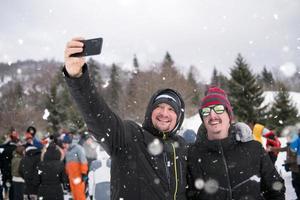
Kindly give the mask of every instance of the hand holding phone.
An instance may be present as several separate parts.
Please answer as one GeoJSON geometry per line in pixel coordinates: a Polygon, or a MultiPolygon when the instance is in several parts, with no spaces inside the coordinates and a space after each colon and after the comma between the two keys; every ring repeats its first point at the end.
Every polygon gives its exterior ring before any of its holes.
{"type": "Polygon", "coordinates": [[[101,52],[103,40],[102,38],[93,38],[95,39],[82,40],[80,41],[84,44],[83,49],[83,51],[79,53],[72,54],[71,57],[82,57],[96,55],[100,54],[101,52]]]}

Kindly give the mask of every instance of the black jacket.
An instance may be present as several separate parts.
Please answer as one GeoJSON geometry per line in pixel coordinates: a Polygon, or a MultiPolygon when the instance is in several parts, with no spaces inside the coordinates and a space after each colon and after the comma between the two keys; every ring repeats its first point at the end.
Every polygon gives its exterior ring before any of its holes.
{"type": "Polygon", "coordinates": [[[16,143],[10,141],[1,145],[0,146],[0,167],[2,174],[3,177],[2,178],[4,182],[7,181],[12,181],[11,166],[11,162],[13,157],[13,153],[16,148],[16,143]]]}
{"type": "Polygon", "coordinates": [[[64,198],[62,184],[67,182],[67,177],[65,173],[64,162],[63,164],[61,152],[54,143],[50,143],[46,151],[42,153],[42,159],[40,163],[39,163],[37,167],[39,172],[39,179],[40,183],[38,193],[38,197],[44,200],[63,200],[64,198]]]}
{"type": "Polygon", "coordinates": [[[284,182],[276,170],[269,157],[259,142],[255,141],[244,142],[239,142],[235,140],[235,133],[232,129],[228,137],[221,140],[209,141],[206,136],[206,133],[200,132],[200,136],[194,145],[190,148],[188,157],[189,191],[188,193],[189,199],[206,200],[229,200],[233,199],[237,200],[244,199],[250,199],[261,200],[265,199],[272,200],[281,200],[285,199],[284,193],[285,191],[284,182]]]}
{"type": "MultiPolygon", "coordinates": [[[[128,199],[137,200],[141,199],[146,200],[174,200],[174,194],[176,194],[176,199],[186,199],[185,195],[186,179],[186,161],[187,151],[186,144],[182,137],[176,135],[175,133],[182,123],[184,116],[184,106],[181,110],[181,116],[178,121],[177,129],[170,133],[166,134],[167,138],[163,140],[161,136],[153,127],[150,121],[152,105],[155,98],[160,92],[156,94],[151,98],[146,114],[143,126],[131,121],[123,121],[108,107],[102,97],[99,97],[94,86],[91,82],[87,70],[87,66],[84,65],[83,74],[80,78],[70,78],[64,69],[64,72],[69,89],[81,112],[89,129],[111,157],[112,164],[111,167],[111,199],[128,199]],[[156,156],[149,153],[148,148],[149,144],[153,142],[155,138],[163,144],[163,152],[156,156]]],[[[184,104],[180,96],[183,107],[184,104]]]]}
{"type": "Polygon", "coordinates": [[[39,178],[37,166],[40,161],[41,151],[35,147],[33,146],[27,146],[25,150],[25,155],[22,159],[20,163],[19,170],[21,177],[25,180],[24,193],[25,194],[37,194],[38,192],[39,182],[39,178]]]}

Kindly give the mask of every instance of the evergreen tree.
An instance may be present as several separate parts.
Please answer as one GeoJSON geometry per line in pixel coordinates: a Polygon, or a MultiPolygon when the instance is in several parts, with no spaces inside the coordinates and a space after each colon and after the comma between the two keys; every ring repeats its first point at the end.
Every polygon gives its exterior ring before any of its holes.
{"type": "Polygon", "coordinates": [[[87,64],[89,67],[89,74],[91,78],[94,83],[94,85],[98,88],[96,89],[100,92],[102,87],[103,81],[101,76],[99,72],[100,68],[99,65],[94,59],[90,58],[87,63],[87,64]]]}
{"type": "Polygon", "coordinates": [[[198,105],[200,101],[200,90],[196,81],[194,77],[194,73],[195,69],[192,65],[189,70],[188,76],[188,80],[187,80],[189,84],[190,84],[193,89],[192,99],[191,99],[193,107],[194,106],[198,106],[198,105]]]}
{"type": "Polygon", "coordinates": [[[177,84],[174,83],[177,82],[177,78],[179,78],[180,74],[174,65],[174,62],[169,52],[167,52],[163,60],[161,67],[161,71],[160,76],[163,82],[159,85],[161,85],[161,88],[171,87],[177,84]]]}
{"type": "Polygon", "coordinates": [[[211,85],[217,86],[220,87],[219,80],[218,72],[216,68],[214,67],[212,76],[211,81],[211,85]]]}
{"type": "Polygon", "coordinates": [[[221,73],[218,75],[220,87],[224,89],[225,91],[229,91],[229,81],[227,77],[221,73]]]}
{"type": "Polygon", "coordinates": [[[222,74],[223,73],[218,73],[217,69],[214,66],[213,73],[211,80],[211,85],[220,87],[226,91],[228,91],[228,81],[227,77],[222,74]]]}
{"type": "Polygon", "coordinates": [[[52,133],[57,133],[60,128],[60,123],[66,119],[65,113],[63,111],[64,108],[61,105],[59,101],[58,94],[58,88],[57,81],[53,81],[51,84],[50,91],[50,93],[46,95],[46,101],[45,105],[48,110],[50,114],[47,119],[48,123],[48,131],[52,133]]]}
{"type": "Polygon", "coordinates": [[[265,117],[265,112],[266,106],[262,107],[261,105],[264,100],[262,87],[258,84],[254,76],[251,72],[248,65],[242,56],[239,53],[235,62],[235,66],[231,69],[231,78],[229,81],[229,98],[233,107],[234,113],[238,121],[242,121],[248,123],[253,123],[257,122],[264,123],[265,117]]]}
{"type": "Polygon", "coordinates": [[[139,63],[137,58],[135,54],[133,60],[133,65],[134,69],[131,74],[131,78],[130,79],[127,87],[126,110],[127,116],[131,119],[137,120],[135,119],[138,117],[138,113],[136,104],[139,103],[139,98],[137,98],[138,84],[138,79],[140,71],[139,68],[139,63]]]}
{"type": "Polygon", "coordinates": [[[268,123],[271,126],[276,127],[276,129],[277,133],[281,133],[281,132],[284,128],[285,127],[289,125],[295,125],[300,119],[297,108],[290,98],[290,96],[289,92],[287,88],[283,83],[279,83],[278,86],[278,92],[275,98],[275,101],[272,106],[270,112],[268,123]]]}
{"type": "Polygon", "coordinates": [[[169,67],[173,66],[174,62],[170,54],[168,53],[170,52],[166,52],[166,54],[163,61],[163,65],[161,66],[165,67],[169,67]]]}
{"type": "Polygon", "coordinates": [[[262,73],[261,78],[259,75],[258,78],[259,82],[264,86],[265,90],[272,90],[274,86],[274,80],[272,72],[267,70],[266,67],[264,67],[262,73]]]}
{"type": "Polygon", "coordinates": [[[50,114],[47,120],[48,122],[48,129],[51,133],[55,133],[61,128],[66,128],[75,127],[78,131],[84,127],[84,122],[81,116],[78,112],[76,107],[72,101],[66,85],[62,78],[60,70],[53,79],[50,88],[50,92],[46,94],[46,98],[45,105],[48,110],[50,114]]]}
{"type": "Polygon", "coordinates": [[[17,109],[19,109],[23,107],[24,107],[25,103],[23,97],[23,88],[20,82],[17,82],[15,85],[14,91],[15,95],[15,97],[14,95],[16,102],[15,101],[16,105],[15,103],[17,109]]]}
{"type": "Polygon", "coordinates": [[[137,86],[137,80],[139,72],[139,63],[137,58],[136,55],[134,55],[133,64],[134,69],[132,73],[131,74],[131,79],[129,80],[128,89],[128,96],[132,98],[130,99],[135,99],[135,97],[137,86]]]}
{"type": "Polygon", "coordinates": [[[134,70],[134,74],[138,74],[139,72],[139,68],[140,68],[138,60],[135,54],[134,57],[133,62],[134,70]]]}
{"type": "Polygon", "coordinates": [[[108,101],[112,109],[116,111],[116,112],[120,112],[119,105],[119,100],[121,88],[121,86],[119,78],[119,67],[115,64],[113,63],[112,65],[110,78],[109,91],[109,99],[108,101]]]}

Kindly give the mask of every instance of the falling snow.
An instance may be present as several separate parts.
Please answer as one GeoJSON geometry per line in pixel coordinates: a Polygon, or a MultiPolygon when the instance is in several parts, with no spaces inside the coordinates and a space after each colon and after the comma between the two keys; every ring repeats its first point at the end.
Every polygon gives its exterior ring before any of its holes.
{"type": "Polygon", "coordinates": [[[160,139],[154,139],[148,146],[148,152],[153,155],[155,156],[161,154],[163,150],[163,144],[158,140],[160,139]]]}
{"type": "Polygon", "coordinates": [[[50,113],[47,108],[46,110],[45,108],[44,113],[42,118],[45,120],[47,120],[50,115],[50,113]]]}

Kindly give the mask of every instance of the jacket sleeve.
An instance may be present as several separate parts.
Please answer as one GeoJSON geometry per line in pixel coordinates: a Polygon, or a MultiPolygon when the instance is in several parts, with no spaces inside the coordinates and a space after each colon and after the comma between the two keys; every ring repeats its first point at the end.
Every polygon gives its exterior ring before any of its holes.
{"type": "Polygon", "coordinates": [[[284,181],[280,175],[278,173],[270,158],[263,148],[264,147],[260,146],[260,151],[261,151],[260,155],[261,159],[261,189],[263,193],[264,198],[267,200],[281,200],[285,199],[285,188],[284,181]]]}
{"type": "Polygon", "coordinates": [[[289,148],[290,148],[292,152],[297,152],[298,150],[298,148],[299,144],[298,146],[299,140],[300,139],[298,139],[294,140],[290,145],[289,148]]]}
{"type": "Polygon", "coordinates": [[[78,156],[80,163],[80,168],[81,174],[83,174],[87,175],[88,173],[88,164],[84,149],[80,146],[78,144],[77,148],[78,146],[78,156]]]}
{"type": "Polygon", "coordinates": [[[104,100],[97,92],[96,88],[89,77],[88,68],[86,63],[83,68],[83,73],[81,77],[77,78],[70,77],[64,67],[63,73],[70,92],[78,107],[88,127],[89,131],[93,133],[95,137],[101,144],[108,154],[110,155],[122,148],[125,144],[125,130],[123,121],[110,109],[104,100]]]}

